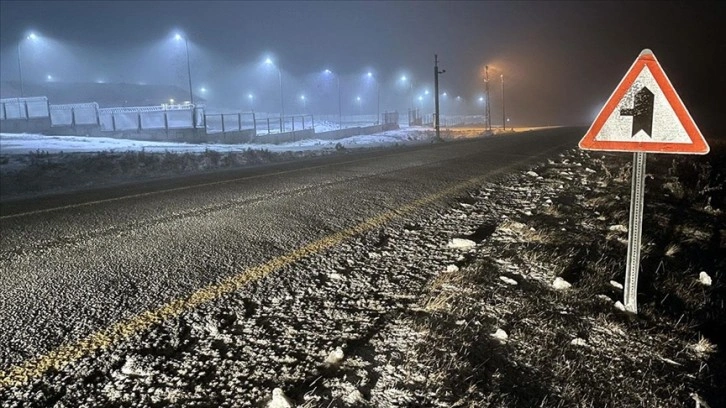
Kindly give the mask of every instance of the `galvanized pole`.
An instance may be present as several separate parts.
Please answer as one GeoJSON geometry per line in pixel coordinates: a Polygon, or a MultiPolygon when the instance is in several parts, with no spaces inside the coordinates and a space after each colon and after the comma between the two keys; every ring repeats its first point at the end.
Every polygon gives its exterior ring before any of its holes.
{"type": "Polygon", "coordinates": [[[341,97],[340,78],[340,73],[336,74],[337,82],[338,94],[338,98],[339,118],[339,129],[342,129],[342,102],[341,97]]]}
{"type": "Polygon", "coordinates": [[[283,95],[282,76],[281,69],[278,65],[279,82],[280,86],[280,92],[281,114],[281,132],[284,132],[284,102],[283,95]]]}
{"type": "Polygon", "coordinates": [[[188,76],[189,87],[190,97],[190,102],[193,106],[194,104],[193,93],[192,84],[191,71],[190,64],[190,60],[188,43],[188,39],[184,35],[187,60],[188,76]]]}
{"type": "Polygon", "coordinates": [[[646,152],[634,152],[629,224],[628,243],[624,296],[624,304],[626,311],[637,314],[637,290],[638,276],[640,264],[640,255],[642,232],[642,225],[644,201],[644,191],[646,164],[646,152]]]}
{"type": "Polygon", "coordinates": [[[22,75],[21,55],[20,52],[20,41],[18,41],[17,46],[17,58],[19,74],[20,86],[20,97],[23,98],[24,96],[23,80],[22,75]]]}
{"type": "Polygon", "coordinates": [[[488,66],[485,66],[485,79],[486,101],[486,110],[485,108],[487,130],[491,131],[492,127],[491,126],[491,109],[490,98],[489,85],[488,66]]]}
{"type": "Polygon", "coordinates": [[[439,71],[438,66],[438,58],[436,53],[435,55],[435,64],[434,68],[435,80],[435,112],[434,123],[436,134],[437,140],[440,140],[440,123],[439,116],[440,118],[439,99],[439,91],[438,78],[439,74],[443,74],[446,70],[439,71]]]}
{"type": "Polygon", "coordinates": [[[506,130],[506,120],[505,107],[504,88],[504,84],[503,73],[499,76],[501,77],[502,97],[502,104],[503,124],[503,130],[506,130]]]}

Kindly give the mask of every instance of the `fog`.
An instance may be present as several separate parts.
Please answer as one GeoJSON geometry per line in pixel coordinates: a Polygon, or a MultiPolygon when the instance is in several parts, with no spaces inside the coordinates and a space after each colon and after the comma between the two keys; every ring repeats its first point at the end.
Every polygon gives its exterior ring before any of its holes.
{"type": "Polygon", "coordinates": [[[401,3],[235,2],[125,2],[103,3],[79,2],[2,2],[0,12],[2,97],[16,97],[19,79],[18,58],[19,50],[23,80],[26,84],[85,83],[172,85],[188,95],[190,67],[194,97],[217,110],[280,112],[280,73],[285,113],[342,114],[373,114],[378,110],[380,89],[380,112],[418,108],[428,113],[433,110],[433,58],[436,53],[445,72],[440,79],[442,114],[481,114],[484,110],[484,66],[489,66],[492,122],[501,123],[502,75],[508,116],[517,125],[588,124],[642,48],[653,49],[695,117],[706,117],[717,97],[707,93],[713,84],[703,79],[723,67],[723,40],[718,40],[722,25],[710,5],[667,4],[655,11],[646,3],[629,4],[523,3],[405,2],[401,3]],[[340,85],[340,108],[338,104],[338,81],[340,85]]]}

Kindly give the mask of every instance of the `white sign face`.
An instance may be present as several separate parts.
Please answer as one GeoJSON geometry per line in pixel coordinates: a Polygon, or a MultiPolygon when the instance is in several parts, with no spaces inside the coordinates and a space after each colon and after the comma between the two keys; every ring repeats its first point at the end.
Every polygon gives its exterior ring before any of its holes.
{"type": "Polygon", "coordinates": [[[709,150],[707,143],[653,54],[650,50],[644,50],[635,61],[601,111],[583,139],[578,143],[581,149],[591,150],[638,152],[706,154],[709,150]]]}

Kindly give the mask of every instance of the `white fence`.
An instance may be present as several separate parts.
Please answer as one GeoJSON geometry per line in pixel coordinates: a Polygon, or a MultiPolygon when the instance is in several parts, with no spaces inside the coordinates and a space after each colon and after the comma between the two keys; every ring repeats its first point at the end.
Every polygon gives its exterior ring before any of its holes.
{"type": "Polygon", "coordinates": [[[176,129],[195,128],[194,108],[190,105],[166,105],[164,106],[130,107],[118,108],[106,108],[98,109],[98,116],[101,130],[106,131],[133,130],[148,129],[176,129]]]}
{"type": "Polygon", "coordinates": [[[0,99],[0,120],[27,119],[49,117],[49,106],[47,97],[28,97],[26,98],[16,98],[0,99]]]}
{"type": "Polygon", "coordinates": [[[51,126],[63,126],[86,125],[94,125],[98,124],[98,117],[97,113],[99,108],[97,103],[82,103],[78,104],[50,105],[50,112],[51,126]]]}

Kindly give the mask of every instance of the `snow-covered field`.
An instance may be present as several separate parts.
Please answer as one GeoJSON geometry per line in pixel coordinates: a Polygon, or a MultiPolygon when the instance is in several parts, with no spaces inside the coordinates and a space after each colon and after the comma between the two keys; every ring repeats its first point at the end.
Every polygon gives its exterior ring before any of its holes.
{"type": "Polygon", "coordinates": [[[273,152],[300,151],[329,148],[335,146],[339,143],[345,147],[363,146],[368,147],[382,146],[399,143],[431,140],[433,133],[430,128],[412,127],[389,131],[373,135],[363,135],[337,140],[330,140],[310,139],[276,145],[272,144],[199,144],[175,142],[147,141],[96,137],[74,136],[53,136],[34,134],[16,134],[0,133],[0,154],[5,155],[27,154],[31,152],[41,151],[51,153],[93,152],[106,151],[113,152],[136,151],[157,152],[203,152],[207,150],[226,152],[244,151],[249,149],[268,150],[273,152]]]}

